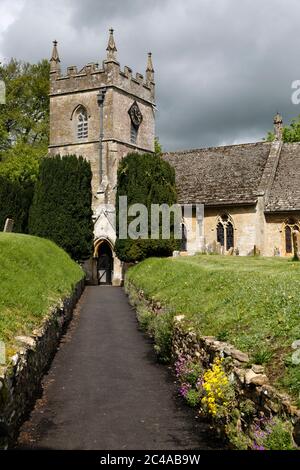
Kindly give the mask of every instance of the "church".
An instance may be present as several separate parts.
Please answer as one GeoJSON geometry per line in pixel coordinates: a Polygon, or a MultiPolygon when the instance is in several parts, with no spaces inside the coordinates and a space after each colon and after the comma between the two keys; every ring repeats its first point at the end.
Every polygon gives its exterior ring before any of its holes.
{"type": "MultiPolygon", "coordinates": [[[[274,142],[262,142],[203,149],[164,153],[163,158],[175,168],[179,204],[194,207],[200,204],[204,205],[204,220],[202,224],[200,241],[195,242],[189,235],[199,223],[195,212],[191,211],[191,216],[182,220],[183,233],[182,254],[190,254],[215,251],[230,255],[292,256],[300,241],[300,143],[287,144],[282,141],[283,119],[277,114],[274,120],[275,138],[274,142]]],[[[49,153],[64,155],[72,154],[81,155],[90,162],[93,174],[92,185],[93,196],[94,248],[93,258],[85,263],[88,280],[92,283],[109,283],[121,286],[123,279],[123,265],[114,252],[115,234],[115,200],[118,163],[129,152],[154,152],[155,124],[155,90],[154,71],[151,53],[148,53],[145,74],[133,74],[130,67],[121,68],[117,58],[117,50],[112,28],[109,32],[106,58],[101,64],[89,63],[80,70],[70,65],[64,75],[61,70],[57,42],[54,40],[50,66],[50,132],[49,153]]]]}

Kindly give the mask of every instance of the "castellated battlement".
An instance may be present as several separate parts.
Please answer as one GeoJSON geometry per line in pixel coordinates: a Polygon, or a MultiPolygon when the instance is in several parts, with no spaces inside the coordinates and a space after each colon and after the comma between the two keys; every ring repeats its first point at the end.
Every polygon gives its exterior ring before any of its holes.
{"type": "Polygon", "coordinates": [[[79,72],[76,66],[68,66],[66,74],[62,74],[60,70],[50,72],[50,95],[62,94],[88,90],[98,89],[102,87],[108,87],[113,86],[121,89],[128,93],[131,93],[149,102],[154,102],[155,93],[155,85],[153,81],[150,81],[141,74],[137,73],[133,76],[131,67],[125,66],[122,71],[118,62],[113,62],[103,61],[101,68],[96,62],[85,65],[79,72]]]}
{"type": "Polygon", "coordinates": [[[67,68],[66,74],[61,73],[60,60],[57,47],[57,41],[54,41],[52,56],[50,60],[50,96],[95,90],[104,87],[115,87],[129,94],[133,94],[141,99],[153,104],[155,97],[154,71],[152,61],[151,53],[148,53],[148,60],[145,76],[137,72],[134,77],[131,68],[126,65],[122,71],[116,57],[117,48],[116,47],[112,29],[111,28],[107,48],[107,56],[100,67],[98,63],[89,63],[78,71],[77,67],[72,65],[67,68]]]}

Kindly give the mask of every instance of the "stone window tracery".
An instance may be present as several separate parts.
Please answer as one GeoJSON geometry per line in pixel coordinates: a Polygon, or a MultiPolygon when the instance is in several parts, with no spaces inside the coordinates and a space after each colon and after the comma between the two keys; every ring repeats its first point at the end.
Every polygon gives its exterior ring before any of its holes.
{"type": "Polygon", "coordinates": [[[218,221],[216,229],[217,235],[217,241],[221,246],[225,248],[226,251],[234,247],[234,228],[233,223],[230,217],[226,214],[224,214],[218,218],[218,221]]]}
{"type": "Polygon", "coordinates": [[[76,125],[77,139],[79,140],[86,139],[88,136],[88,117],[86,109],[82,106],[81,106],[77,109],[76,114],[76,125]]]}

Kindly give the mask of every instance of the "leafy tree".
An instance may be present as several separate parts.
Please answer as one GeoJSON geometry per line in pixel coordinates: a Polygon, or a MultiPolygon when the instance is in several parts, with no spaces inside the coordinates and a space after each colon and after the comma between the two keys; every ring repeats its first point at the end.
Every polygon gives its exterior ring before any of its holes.
{"type": "Polygon", "coordinates": [[[31,64],[12,59],[7,63],[0,66],[0,79],[4,81],[6,86],[6,105],[0,105],[0,152],[8,149],[17,142],[27,143],[33,146],[47,145],[48,141],[49,117],[49,61],[43,60],[37,64],[31,64]]]}
{"type": "MultiPolygon", "coordinates": [[[[300,114],[298,117],[292,120],[290,125],[288,126],[284,126],[283,129],[283,142],[287,143],[300,142],[300,114]]],[[[275,139],[275,134],[272,132],[268,132],[268,134],[266,140],[270,142],[274,141],[275,139]]]]}
{"type": "Polygon", "coordinates": [[[75,260],[81,260],[87,258],[91,255],[93,242],[93,228],[91,204],[92,200],[91,182],[92,174],[90,164],[81,157],[78,158],[74,155],[62,157],[58,156],[42,158],[40,172],[37,182],[29,219],[29,230],[31,234],[50,239],[67,251],[75,260]]]}
{"type": "MultiPolygon", "coordinates": [[[[171,205],[175,204],[177,199],[175,183],[175,171],[170,165],[157,155],[132,153],[121,160],[118,170],[118,179],[116,200],[117,232],[117,238],[115,246],[116,253],[121,260],[129,262],[141,260],[150,256],[170,256],[174,250],[178,249],[179,245],[179,241],[174,239],[174,232],[171,220],[171,236],[170,240],[165,240],[161,238],[157,240],[152,240],[151,238],[134,240],[130,238],[126,239],[119,238],[119,196],[127,196],[127,201],[128,207],[136,203],[144,204],[147,208],[149,217],[148,224],[148,234],[150,238],[150,228],[151,204],[166,204],[171,205]]],[[[128,216],[128,226],[133,218],[128,216]]]]}
{"type": "Polygon", "coordinates": [[[11,216],[14,220],[14,231],[21,232],[27,232],[29,211],[33,196],[35,182],[38,176],[41,157],[47,153],[49,120],[49,101],[48,97],[49,87],[49,64],[46,59],[34,65],[12,59],[7,63],[0,66],[0,79],[4,81],[6,86],[6,104],[0,104],[0,227],[4,224],[6,218],[11,216]]]}
{"type": "Polygon", "coordinates": [[[18,142],[5,152],[5,156],[0,164],[0,174],[12,181],[17,181],[21,183],[35,183],[38,177],[39,171],[39,167],[42,157],[47,154],[47,148],[43,148],[44,152],[41,153],[43,147],[34,147],[28,144],[18,142]]]}

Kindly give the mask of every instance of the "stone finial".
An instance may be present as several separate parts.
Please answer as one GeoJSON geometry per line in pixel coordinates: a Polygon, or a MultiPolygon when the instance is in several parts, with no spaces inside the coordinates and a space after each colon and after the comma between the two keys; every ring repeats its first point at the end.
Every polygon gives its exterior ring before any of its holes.
{"type": "Polygon", "coordinates": [[[117,50],[113,34],[114,30],[111,28],[110,27],[109,34],[110,32],[109,37],[108,44],[106,49],[107,51],[107,61],[116,61],[116,54],[117,50]]]}
{"type": "Polygon", "coordinates": [[[275,140],[278,141],[282,141],[283,135],[283,119],[281,115],[277,112],[277,113],[274,118],[274,128],[275,140]]]}
{"type": "Polygon", "coordinates": [[[55,39],[53,42],[53,46],[52,55],[50,61],[50,72],[55,72],[60,71],[60,60],[57,48],[57,42],[55,39]]]}
{"type": "Polygon", "coordinates": [[[153,82],[154,80],[154,70],[152,60],[152,54],[150,51],[148,54],[148,58],[146,72],[146,76],[147,82],[153,82]]]}

